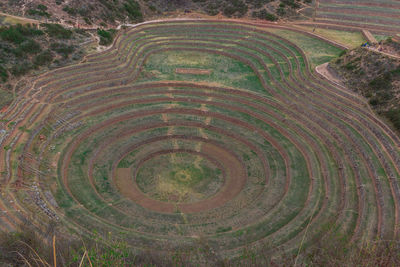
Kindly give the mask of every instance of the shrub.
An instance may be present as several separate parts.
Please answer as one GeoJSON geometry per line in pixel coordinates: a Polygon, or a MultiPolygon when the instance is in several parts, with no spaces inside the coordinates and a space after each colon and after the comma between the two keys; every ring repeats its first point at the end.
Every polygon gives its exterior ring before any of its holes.
{"type": "Polygon", "coordinates": [[[143,16],[141,12],[140,5],[134,0],[126,0],[126,2],[124,4],[124,8],[127,13],[129,18],[134,21],[137,22],[143,21],[143,16]]]}
{"type": "Polygon", "coordinates": [[[226,6],[223,10],[223,14],[229,17],[234,16],[242,17],[243,15],[247,13],[248,9],[247,5],[243,2],[240,0],[232,0],[229,5],[226,6]]]}
{"type": "Polygon", "coordinates": [[[43,66],[52,62],[53,60],[53,55],[50,50],[46,50],[38,55],[34,58],[33,62],[36,67],[41,66],[43,66]]]}
{"type": "Polygon", "coordinates": [[[400,76],[400,67],[398,67],[398,68],[391,71],[391,74],[396,76],[400,76]]]}
{"type": "Polygon", "coordinates": [[[100,38],[100,45],[110,45],[113,41],[116,31],[112,29],[108,30],[106,30],[98,29],[97,32],[100,38]]]}
{"type": "Polygon", "coordinates": [[[154,5],[150,5],[149,8],[152,12],[156,12],[157,10],[157,9],[154,5]]]}
{"type": "Polygon", "coordinates": [[[22,62],[13,66],[11,69],[11,73],[15,76],[17,76],[17,77],[25,74],[29,72],[32,68],[31,62],[25,61],[23,62],[22,62]]]}
{"type": "Polygon", "coordinates": [[[22,33],[16,28],[18,27],[11,26],[10,27],[2,28],[0,31],[0,36],[2,40],[14,43],[15,44],[19,44],[26,40],[26,39],[22,33]]]}
{"type": "Polygon", "coordinates": [[[46,31],[50,37],[53,37],[61,39],[67,39],[71,38],[73,32],[70,30],[66,29],[62,26],[59,24],[49,24],[45,23],[40,25],[46,28],[45,32],[46,31]]]}
{"type": "Polygon", "coordinates": [[[19,25],[15,26],[18,32],[19,32],[25,36],[39,36],[44,34],[44,32],[31,26],[31,24],[24,25],[18,24],[19,25]]]}
{"type": "Polygon", "coordinates": [[[392,80],[391,77],[391,73],[386,73],[384,74],[379,76],[370,82],[369,85],[373,90],[378,90],[376,91],[385,90],[390,90],[391,88],[391,84],[392,80]]]}
{"type": "Polygon", "coordinates": [[[295,9],[300,7],[300,4],[297,2],[293,0],[281,0],[281,2],[295,9]]]}
{"type": "Polygon", "coordinates": [[[48,9],[47,6],[43,5],[44,4],[39,4],[37,7],[38,10],[45,11],[48,9]]]}
{"type": "Polygon", "coordinates": [[[67,13],[72,16],[76,16],[76,15],[78,11],[74,8],[68,7],[70,6],[65,6],[62,10],[66,12],[67,13]]]}
{"type": "Polygon", "coordinates": [[[246,2],[252,4],[254,8],[258,9],[265,5],[266,4],[272,1],[270,0],[246,0],[246,2]]]}
{"type": "Polygon", "coordinates": [[[7,71],[4,67],[0,65],[0,78],[2,82],[6,82],[7,81],[9,76],[7,71]]]}
{"type": "Polygon", "coordinates": [[[254,11],[252,14],[252,16],[257,18],[266,20],[271,21],[276,21],[278,18],[274,15],[270,13],[268,13],[266,9],[263,9],[263,10],[256,12],[258,11],[254,11]]]}
{"type": "Polygon", "coordinates": [[[73,53],[75,49],[74,46],[71,45],[69,46],[63,43],[53,43],[50,45],[50,49],[56,52],[61,55],[63,55],[64,58],[66,58],[72,53],[73,53]]]}
{"type": "Polygon", "coordinates": [[[90,11],[87,7],[83,7],[78,10],[78,14],[83,17],[89,16],[90,11]]]}
{"type": "Polygon", "coordinates": [[[207,14],[213,16],[217,15],[219,12],[218,8],[220,7],[215,3],[211,3],[207,5],[206,10],[207,14]]]}
{"type": "Polygon", "coordinates": [[[400,130],[400,108],[394,108],[396,109],[392,109],[384,113],[384,114],[392,123],[397,130],[400,130]]]}
{"type": "Polygon", "coordinates": [[[41,47],[40,44],[33,40],[29,39],[20,44],[18,48],[19,49],[23,52],[27,54],[36,54],[40,52],[41,51],[41,47]]]}
{"type": "Polygon", "coordinates": [[[355,70],[353,69],[357,68],[357,66],[352,64],[352,62],[347,63],[345,66],[344,66],[346,70],[355,70]]]}
{"type": "Polygon", "coordinates": [[[339,57],[341,57],[345,55],[346,55],[347,51],[348,50],[342,50],[339,55],[339,57]]]}
{"type": "Polygon", "coordinates": [[[27,14],[29,15],[36,16],[34,15],[47,17],[49,18],[51,15],[47,12],[45,11],[48,9],[47,6],[43,5],[44,4],[41,4],[37,5],[36,9],[28,9],[27,14]]]}
{"type": "Polygon", "coordinates": [[[286,12],[284,8],[283,7],[279,7],[276,12],[277,12],[277,15],[282,16],[286,14],[286,12]]]}
{"type": "Polygon", "coordinates": [[[86,24],[91,25],[92,25],[92,23],[90,19],[91,18],[85,17],[83,18],[86,24]]]}
{"type": "Polygon", "coordinates": [[[369,104],[373,106],[377,106],[379,103],[379,99],[375,97],[370,99],[369,100],[369,104]]]}

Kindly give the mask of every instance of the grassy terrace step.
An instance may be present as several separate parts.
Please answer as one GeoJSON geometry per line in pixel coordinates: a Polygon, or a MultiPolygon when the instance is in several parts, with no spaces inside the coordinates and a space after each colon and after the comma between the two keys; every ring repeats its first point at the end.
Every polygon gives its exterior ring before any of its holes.
{"type": "Polygon", "coordinates": [[[364,1],[325,0],[322,0],[318,9],[317,14],[318,21],[334,24],[353,27],[366,27],[377,32],[381,31],[396,32],[396,28],[398,28],[400,24],[400,4],[396,1],[380,1],[376,2],[364,1]]]}
{"type": "Polygon", "coordinates": [[[334,26],[339,29],[347,29],[347,27],[352,27],[360,29],[364,29],[366,28],[371,31],[375,32],[388,34],[389,33],[394,33],[399,31],[399,27],[396,25],[391,25],[389,26],[384,24],[380,24],[373,21],[365,23],[366,22],[357,21],[349,19],[350,20],[345,20],[342,18],[325,18],[321,17],[320,19],[319,17],[315,20],[319,23],[325,23],[325,24],[334,26]]]}
{"type": "Polygon", "coordinates": [[[319,10],[319,12],[335,12],[339,14],[344,13],[348,13],[352,12],[356,14],[372,14],[372,16],[379,17],[385,17],[398,18],[398,17],[400,13],[400,9],[391,9],[375,7],[356,6],[352,6],[330,5],[320,5],[319,10]]]}
{"type": "MultiPolygon", "coordinates": [[[[173,249],[178,246],[196,244],[198,236],[203,236],[217,252],[231,258],[246,246],[257,248],[270,239],[272,246],[282,246],[286,252],[297,249],[306,231],[305,245],[324,238],[326,225],[331,224],[349,236],[349,242],[391,236],[398,231],[399,215],[399,138],[367,108],[362,100],[345,89],[333,86],[311,72],[312,68],[340,53],[340,49],[301,33],[275,28],[263,29],[237,22],[183,22],[154,23],[134,28],[121,34],[110,50],[87,58],[86,62],[51,72],[40,77],[26,94],[33,96],[43,104],[15,105],[8,117],[16,121],[8,141],[15,140],[10,156],[15,159],[22,155],[33,155],[39,159],[38,170],[30,174],[20,169],[27,157],[22,157],[11,176],[10,183],[17,180],[17,172],[22,173],[26,183],[40,181],[39,190],[53,192],[58,208],[46,201],[47,208],[57,214],[65,227],[81,235],[90,236],[93,229],[123,238],[135,249],[173,249]],[[207,74],[177,73],[176,69],[207,70],[207,74]],[[30,129],[19,139],[15,130],[22,126],[30,129]],[[182,159],[182,155],[190,155],[192,165],[182,159]],[[20,141],[25,143],[22,149],[16,149],[20,141]],[[318,54],[309,53],[313,50],[323,51],[318,54]]],[[[34,212],[34,207],[28,206],[25,213],[34,212]]],[[[24,202],[17,195],[16,200],[22,207],[24,202]]]]}
{"type": "Polygon", "coordinates": [[[319,18],[332,18],[341,19],[345,21],[353,21],[359,23],[369,24],[374,25],[374,24],[379,25],[391,25],[395,26],[395,27],[400,25],[400,19],[398,19],[398,15],[394,17],[384,16],[379,16],[377,13],[367,17],[366,19],[365,14],[357,14],[356,12],[350,13],[352,12],[346,13],[342,12],[339,14],[334,12],[328,11],[322,11],[320,12],[319,13],[319,18]]]}
{"type": "Polygon", "coordinates": [[[397,7],[395,6],[400,7],[400,3],[399,5],[398,1],[385,1],[373,2],[366,0],[320,0],[321,4],[329,3],[332,4],[352,5],[363,5],[378,6],[397,7]]]}

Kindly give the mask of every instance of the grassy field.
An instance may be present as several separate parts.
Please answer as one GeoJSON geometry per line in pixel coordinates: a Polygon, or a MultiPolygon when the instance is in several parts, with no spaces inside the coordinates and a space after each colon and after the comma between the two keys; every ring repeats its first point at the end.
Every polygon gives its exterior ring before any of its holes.
{"type": "Polygon", "coordinates": [[[23,17],[17,17],[5,14],[0,12],[0,26],[5,26],[21,24],[23,25],[28,24],[37,23],[37,21],[29,19],[21,18],[23,17]]]}
{"type": "Polygon", "coordinates": [[[400,12],[400,4],[396,1],[379,1],[379,3],[373,3],[366,1],[358,1],[340,0],[338,1],[324,0],[319,1],[319,7],[317,11],[316,21],[333,25],[338,25],[338,28],[354,27],[365,28],[377,33],[391,32],[392,34],[399,30],[400,24],[399,16],[400,12]]]}
{"type": "MultiPolygon", "coordinates": [[[[330,40],[332,40],[344,45],[348,46],[350,48],[355,48],[366,42],[366,41],[361,32],[355,32],[336,30],[330,29],[316,28],[314,32],[314,33],[322,36],[330,40]]],[[[310,27],[303,26],[301,27],[311,32],[314,28],[310,27]]]]}
{"type": "Polygon", "coordinates": [[[297,45],[304,51],[310,62],[312,67],[314,67],[330,60],[338,56],[342,50],[338,48],[331,45],[327,45],[327,43],[323,41],[317,39],[300,33],[294,32],[288,30],[274,29],[270,29],[271,32],[278,35],[283,37],[289,40],[297,45]]]}

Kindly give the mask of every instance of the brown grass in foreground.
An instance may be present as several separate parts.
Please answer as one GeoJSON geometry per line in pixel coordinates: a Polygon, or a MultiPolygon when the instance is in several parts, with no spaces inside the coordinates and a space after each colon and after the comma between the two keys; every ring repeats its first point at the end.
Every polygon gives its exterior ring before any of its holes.
{"type": "Polygon", "coordinates": [[[258,251],[247,248],[242,251],[241,256],[233,260],[227,260],[220,257],[215,253],[216,249],[210,247],[204,239],[200,240],[197,247],[178,249],[170,253],[161,253],[154,251],[145,251],[137,254],[129,248],[124,242],[113,240],[110,236],[104,237],[98,234],[93,241],[72,241],[66,238],[61,234],[56,232],[54,226],[50,226],[48,232],[44,235],[48,238],[44,240],[30,227],[23,226],[19,232],[9,233],[1,233],[0,238],[0,266],[38,266],[42,267],[61,266],[174,266],[219,266],[223,267],[238,266],[349,266],[400,266],[400,243],[396,240],[379,240],[367,243],[361,246],[349,245],[345,236],[334,234],[315,244],[308,249],[298,254],[285,254],[277,260],[273,255],[282,254],[267,246],[258,251]]]}

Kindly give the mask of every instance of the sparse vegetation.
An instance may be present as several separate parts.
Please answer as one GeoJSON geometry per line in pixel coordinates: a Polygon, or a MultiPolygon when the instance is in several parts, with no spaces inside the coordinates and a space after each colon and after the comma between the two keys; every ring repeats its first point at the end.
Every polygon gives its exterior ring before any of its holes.
{"type": "Polygon", "coordinates": [[[46,50],[38,55],[34,58],[33,62],[36,68],[37,67],[38,67],[50,64],[53,60],[53,55],[50,50],[46,50]]]}
{"type": "Polygon", "coordinates": [[[48,7],[42,4],[38,4],[35,9],[29,9],[27,10],[27,14],[31,16],[40,16],[50,18],[51,16],[47,11],[48,7]]]}
{"type": "Polygon", "coordinates": [[[112,29],[107,30],[99,29],[98,28],[97,33],[100,38],[100,40],[99,44],[102,45],[106,46],[112,44],[113,41],[116,34],[116,31],[112,29]]]}
{"type": "Polygon", "coordinates": [[[136,253],[128,247],[125,242],[116,240],[111,236],[102,237],[94,231],[95,240],[83,240],[78,241],[67,238],[53,230],[48,233],[46,243],[38,236],[34,229],[24,226],[19,232],[7,233],[0,233],[0,264],[7,266],[22,266],[35,264],[39,266],[52,266],[56,261],[58,266],[66,267],[73,266],[149,266],[159,267],[199,266],[199,261],[202,266],[219,266],[223,267],[244,266],[248,267],[269,266],[313,266],[317,267],[334,266],[352,266],[356,267],[375,266],[400,266],[400,254],[396,240],[377,240],[373,242],[367,242],[360,246],[346,244],[346,236],[339,234],[331,234],[321,242],[297,255],[285,254],[278,258],[273,258],[274,251],[265,247],[260,251],[255,251],[249,248],[243,248],[238,257],[233,260],[225,259],[214,252],[205,239],[199,240],[198,244],[191,248],[182,248],[166,253],[150,250],[140,253],[136,253]]]}
{"type": "MultiPolygon", "coordinates": [[[[0,104],[0,109],[8,104],[12,101],[14,93],[10,92],[20,78],[32,72],[34,69],[39,70],[46,67],[50,67],[55,61],[59,67],[69,61],[79,59],[82,55],[82,48],[75,47],[80,41],[89,36],[84,30],[69,30],[57,24],[43,24],[39,26],[27,24],[25,25],[18,24],[14,25],[0,27],[0,94],[1,99],[0,104]],[[48,39],[58,39],[61,41],[53,42],[49,42],[48,39]]],[[[45,9],[39,6],[38,9],[45,9]]]]}
{"type": "MultiPolygon", "coordinates": [[[[395,129],[400,130],[399,116],[398,109],[399,109],[398,102],[399,101],[398,94],[400,78],[400,60],[393,59],[366,49],[358,48],[342,55],[330,64],[345,80],[349,88],[352,88],[367,98],[370,104],[378,114],[380,114],[387,118],[393,125],[395,129]]],[[[396,44],[386,40],[382,45],[394,48],[400,51],[396,44]]]]}
{"type": "Polygon", "coordinates": [[[58,24],[51,24],[45,23],[45,24],[40,25],[44,27],[47,34],[51,37],[59,39],[69,39],[71,38],[73,33],[71,30],[67,29],[65,29],[62,25],[58,24]]]}
{"type": "Polygon", "coordinates": [[[252,15],[253,17],[266,20],[273,21],[275,21],[279,18],[274,15],[268,12],[266,12],[268,11],[264,9],[260,11],[254,11],[252,15]]]}

